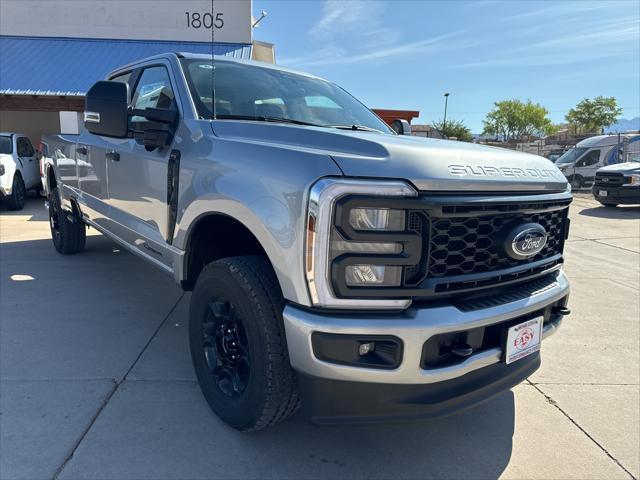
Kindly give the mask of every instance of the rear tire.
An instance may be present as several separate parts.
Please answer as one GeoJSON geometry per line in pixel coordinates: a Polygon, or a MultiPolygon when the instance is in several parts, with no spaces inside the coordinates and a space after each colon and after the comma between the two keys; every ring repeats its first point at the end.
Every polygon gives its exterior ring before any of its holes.
{"type": "Polygon", "coordinates": [[[23,179],[20,174],[16,173],[13,180],[12,187],[12,194],[7,198],[8,204],[9,209],[14,211],[21,210],[24,208],[26,197],[26,190],[23,179]]]}
{"type": "Polygon", "coordinates": [[[84,249],[86,241],[86,228],[84,223],[81,219],[77,218],[70,220],[72,213],[63,209],[60,203],[60,199],[58,189],[54,188],[51,192],[49,199],[49,221],[53,244],[57,251],[62,254],[73,254],[81,252],[84,249]]]}
{"type": "Polygon", "coordinates": [[[270,265],[264,258],[255,256],[240,256],[221,259],[207,265],[199,275],[191,297],[189,328],[191,356],[200,386],[206,400],[215,413],[228,425],[242,431],[255,431],[282,422],[297,410],[300,404],[296,374],[290,366],[282,316],[284,303],[276,277],[270,265]]]}

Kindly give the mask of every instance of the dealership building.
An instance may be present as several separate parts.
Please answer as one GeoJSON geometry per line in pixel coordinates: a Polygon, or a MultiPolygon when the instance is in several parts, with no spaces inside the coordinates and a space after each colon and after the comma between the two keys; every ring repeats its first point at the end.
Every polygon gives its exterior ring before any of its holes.
{"type": "Polygon", "coordinates": [[[92,84],[103,78],[113,69],[139,59],[166,52],[208,53],[275,63],[274,45],[253,40],[252,0],[215,0],[213,11],[211,0],[156,1],[140,0],[62,0],[54,2],[46,0],[1,0],[0,5],[0,131],[13,131],[27,134],[36,145],[43,133],[77,133],[79,126],[78,113],[83,111],[85,94],[92,84]]]}
{"type": "MultiPolygon", "coordinates": [[[[85,93],[97,81],[105,78],[110,71],[137,60],[167,52],[205,53],[275,63],[275,48],[273,44],[254,40],[253,33],[256,21],[252,15],[252,0],[107,0],[0,0],[0,131],[25,133],[36,146],[43,134],[58,133],[79,134],[85,93]]],[[[373,109],[390,126],[395,118],[410,121],[419,116],[418,111],[373,109]]]]}

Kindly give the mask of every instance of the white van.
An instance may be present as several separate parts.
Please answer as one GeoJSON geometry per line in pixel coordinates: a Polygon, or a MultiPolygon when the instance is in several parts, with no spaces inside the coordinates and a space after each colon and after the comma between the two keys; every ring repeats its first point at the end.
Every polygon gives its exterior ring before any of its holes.
{"type": "Polygon", "coordinates": [[[580,142],[573,148],[569,150],[556,160],[555,164],[564,174],[571,184],[573,190],[593,185],[596,171],[600,168],[605,166],[629,161],[628,157],[637,156],[640,148],[640,134],[622,134],[620,135],[601,135],[588,138],[580,142]]]}

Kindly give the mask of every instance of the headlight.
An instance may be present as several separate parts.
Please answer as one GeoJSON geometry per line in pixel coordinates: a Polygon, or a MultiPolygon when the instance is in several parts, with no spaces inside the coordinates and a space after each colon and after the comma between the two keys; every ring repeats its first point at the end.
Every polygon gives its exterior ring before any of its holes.
{"type": "Polygon", "coordinates": [[[325,307],[338,308],[403,309],[411,303],[409,298],[385,298],[385,292],[402,287],[405,270],[419,263],[421,252],[421,235],[409,229],[409,209],[403,208],[408,198],[417,196],[417,191],[403,181],[374,181],[335,179],[322,179],[313,186],[310,195],[307,221],[305,266],[310,295],[314,305],[325,307]]]}
{"type": "Polygon", "coordinates": [[[357,230],[371,230],[400,231],[404,230],[405,216],[405,212],[401,210],[394,210],[382,208],[354,208],[349,211],[349,222],[352,227],[357,230]]]}
{"type": "Polygon", "coordinates": [[[640,184],[640,174],[631,174],[631,175],[625,178],[625,186],[639,186],[640,184]]]}

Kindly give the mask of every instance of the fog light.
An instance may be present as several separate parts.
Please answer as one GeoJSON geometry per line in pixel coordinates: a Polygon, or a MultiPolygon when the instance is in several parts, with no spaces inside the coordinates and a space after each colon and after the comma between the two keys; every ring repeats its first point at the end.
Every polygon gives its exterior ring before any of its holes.
{"type": "Polygon", "coordinates": [[[375,351],[375,345],[374,341],[369,343],[364,343],[359,346],[359,354],[360,356],[364,356],[371,352],[375,351]]]}
{"type": "Polygon", "coordinates": [[[399,286],[401,282],[401,267],[397,266],[365,265],[351,265],[346,267],[346,284],[352,286],[364,286],[368,285],[391,286],[399,286]]]}

